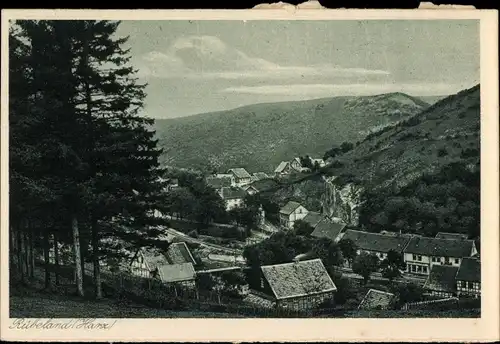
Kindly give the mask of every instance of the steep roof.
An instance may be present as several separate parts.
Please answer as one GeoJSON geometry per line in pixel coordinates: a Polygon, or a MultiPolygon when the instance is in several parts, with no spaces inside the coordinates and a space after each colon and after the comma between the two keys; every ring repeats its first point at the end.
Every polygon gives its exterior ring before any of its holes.
{"type": "Polygon", "coordinates": [[[465,234],[457,233],[439,232],[438,232],[435,237],[435,238],[442,239],[464,239],[464,240],[468,239],[468,236],[465,234]]]}
{"type": "Polygon", "coordinates": [[[233,168],[235,169],[230,169],[229,172],[231,172],[238,178],[251,178],[251,175],[243,168],[233,168]]]}
{"type": "Polygon", "coordinates": [[[263,275],[269,284],[276,299],[283,299],[336,291],[337,289],[322,262],[320,258],[311,260],[294,262],[275,265],[263,266],[261,268],[263,275]]]}
{"type": "Polygon", "coordinates": [[[154,270],[154,269],[163,265],[169,264],[167,259],[165,255],[157,250],[150,248],[144,248],[137,251],[139,252],[143,255],[144,259],[150,270],[154,270]]]}
{"type": "Polygon", "coordinates": [[[253,176],[254,177],[258,180],[260,180],[265,179],[270,177],[265,173],[263,172],[256,172],[258,173],[254,173],[253,176]]]}
{"type": "Polygon", "coordinates": [[[230,187],[232,183],[231,182],[231,178],[227,177],[220,177],[220,178],[212,176],[210,176],[206,178],[206,183],[213,188],[217,188],[216,189],[224,187],[230,187]]]}
{"type": "Polygon", "coordinates": [[[293,201],[289,201],[287,204],[280,209],[280,213],[282,214],[289,215],[294,212],[297,208],[301,206],[301,204],[297,202],[293,201]]]}
{"type": "Polygon", "coordinates": [[[405,247],[410,239],[410,235],[391,235],[375,233],[353,230],[347,230],[343,236],[341,240],[346,240],[348,239],[354,242],[359,249],[386,253],[392,250],[398,252],[402,252],[405,247]]]}
{"type": "Polygon", "coordinates": [[[286,168],[289,163],[290,162],[285,161],[282,161],[274,171],[276,173],[280,173],[286,168]]]}
{"type": "Polygon", "coordinates": [[[374,289],[369,289],[368,291],[360,303],[358,309],[368,310],[381,308],[382,309],[387,308],[395,298],[395,295],[391,293],[378,290],[374,289]]]}
{"type": "Polygon", "coordinates": [[[311,236],[319,238],[327,238],[333,241],[335,241],[347,224],[342,223],[335,223],[330,221],[326,219],[322,219],[318,224],[314,230],[311,234],[311,236]]]}
{"type": "Polygon", "coordinates": [[[436,291],[451,292],[456,292],[456,282],[455,278],[458,270],[458,267],[447,265],[433,265],[430,272],[428,277],[424,285],[424,288],[436,291]]]}
{"type": "Polygon", "coordinates": [[[234,187],[223,187],[221,190],[221,196],[224,200],[233,199],[243,199],[246,195],[245,191],[243,189],[234,187]]]}
{"type": "Polygon", "coordinates": [[[456,277],[457,280],[476,282],[481,282],[481,265],[480,260],[472,258],[463,258],[456,277]]]}
{"type": "Polygon", "coordinates": [[[165,265],[158,267],[160,277],[163,282],[178,282],[194,280],[195,278],[195,271],[192,263],[183,263],[181,264],[173,264],[165,265]]]}
{"type": "Polygon", "coordinates": [[[274,180],[269,178],[265,178],[265,179],[258,180],[254,182],[249,185],[259,192],[265,191],[267,190],[271,190],[277,187],[278,183],[274,180]]]}
{"type": "Polygon", "coordinates": [[[404,251],[405,253],[409,253],[422,255],[433,256],[450,257],[457,258],[468,257],[471,255],[474,242],[473,240],[453,239],[444,239],[414,236],[410,241],[404,251]]]}
{"type": "Polygon", "coordinates": [[[196,262],[185,242],[178,242],[176,243],[172,243],[169,247],[166,254],[167,259],[170,264],[174,264],[189,263],[196,264],[196,262]]]}
{"type": "Polygon", "coordinates": [[[310,211],[302,220],[310,225],[314,228],[318,225],[323,218],[323,217],[324,216],[317,212],[310,211]]]}

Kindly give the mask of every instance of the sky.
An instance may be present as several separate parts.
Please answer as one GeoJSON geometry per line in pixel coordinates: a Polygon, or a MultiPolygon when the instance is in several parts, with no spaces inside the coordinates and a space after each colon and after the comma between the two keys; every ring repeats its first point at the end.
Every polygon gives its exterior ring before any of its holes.
{"type": "Polygon", "coordinates": [[[128,45],[132,56],[131,63],[138,71],[139,80],[148,84],[144,111],[147,116],[155,118],[173,118],[207,112],[231,109],[249,104],[309,99],[349,95],[370,95],[391,92],[402,92],[415,96],[436,96],[452,94],[479,83],[479,22],[475,20],[463,21],[456,20],[356,21],[190,21],[172,20],[168,21],[123,21],[116,34],[129,37],[128,45]]]}

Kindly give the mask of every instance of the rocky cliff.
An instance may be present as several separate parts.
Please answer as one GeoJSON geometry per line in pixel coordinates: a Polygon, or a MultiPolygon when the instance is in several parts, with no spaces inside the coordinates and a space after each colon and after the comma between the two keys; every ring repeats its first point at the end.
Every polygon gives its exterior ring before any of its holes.
{"type": "Polygon", "coordinates": [[[335,182],[338,177],[333,176],[329,177],[323,177],[324,183],[324,191],[321,198],[322,213],[331,217],[339,218],[348,225],[355,226],[359,225],[359,208],[362,203],[362,195],[363,189],[360,185],[353,182],[341,185],[335,182]]]}

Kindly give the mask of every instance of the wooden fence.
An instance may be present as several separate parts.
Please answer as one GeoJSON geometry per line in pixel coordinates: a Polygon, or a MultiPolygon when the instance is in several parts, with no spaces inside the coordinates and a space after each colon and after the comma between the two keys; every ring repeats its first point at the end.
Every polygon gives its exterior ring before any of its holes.
{"type": "Polygon", "coordinates": [[[407,303],[403,306],[403,310],[418,309],[429,309],[444,308],[448,309],[453,308],[458,308],[458,303],[459,299],[456,297],[449,298],[423,301],[419,302],[407,303]]]}

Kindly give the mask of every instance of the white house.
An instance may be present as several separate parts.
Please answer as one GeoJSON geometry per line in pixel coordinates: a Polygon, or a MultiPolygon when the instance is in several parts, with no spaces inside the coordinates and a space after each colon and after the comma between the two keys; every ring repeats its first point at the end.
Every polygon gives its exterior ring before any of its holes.
{"type": "Polygon", "coordinates": [[[236,207],[243,205],[246,194],[245,190],[235,187],[224,187],[220,190],[220,194],[221,198],[225,201],[226,206],[226,210],[228,211],[236,207]]]}
{"type": "Polygon", "coordinates": [[[281,208],[279,214],[280,224],[285,227],[290,229],[294,227],[295,221],[301,220],[308,214],[308,210],[299,203],[294,201],[289,201],[285,206],[281,208]]]}
{"type": "Polygon", "coordinates": [[[290,165],[290,162],[286,161],[282,161],[277,167],[274,171],[274,176],[277,178],[285,176],[291,173],[292,169],[290,165]]]}
{"type": "Polygon", "coordinates": [[[242,186],[247,184],[251,182],[252,180],[252,176],[243,168],[236,168],[228,170],[228,174],[230,174],[234,177],[235,183],[238,186],[242,186]]]}
{"type": "Polygon", "coordinates": [[[407,272],[418,274],[428,275],[433,265],[445,265],[459,267],[463,258],[468,257],[473,257],[477,255],[477,250],[473,240],[457,239],[444,239],[415,236],[414,235],[404,250],[404,260],[407,265],[407,272]]]}

